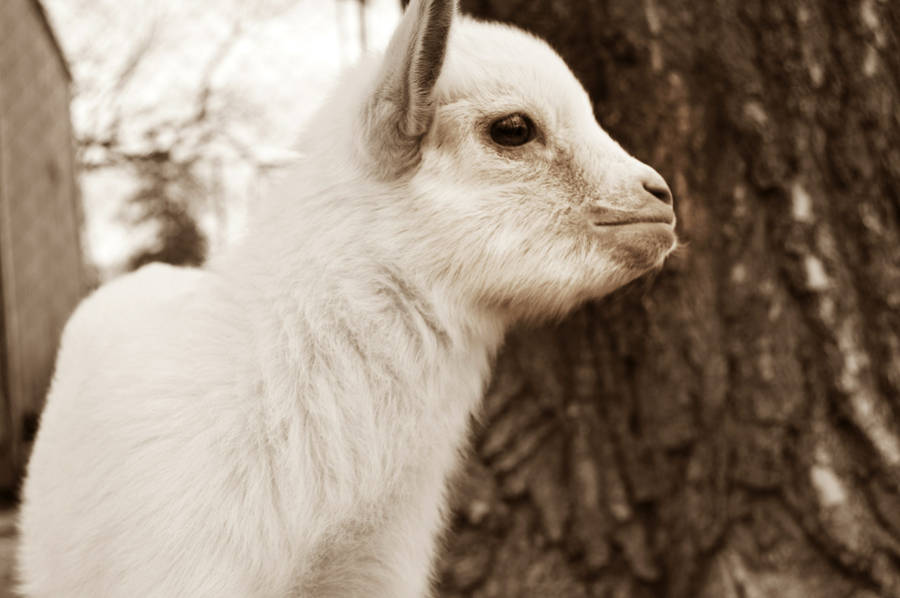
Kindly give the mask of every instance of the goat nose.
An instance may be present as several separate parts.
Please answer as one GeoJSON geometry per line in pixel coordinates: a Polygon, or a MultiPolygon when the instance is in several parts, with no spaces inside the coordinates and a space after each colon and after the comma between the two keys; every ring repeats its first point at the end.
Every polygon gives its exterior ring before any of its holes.
{"type": "Polygon", "coordinates": [[[644,190],[659,200],[668,205],[673,205],[673,197],[670,188],[662,177],[653,170],[652,173],[645,176],[641,182],[644,190]]]}

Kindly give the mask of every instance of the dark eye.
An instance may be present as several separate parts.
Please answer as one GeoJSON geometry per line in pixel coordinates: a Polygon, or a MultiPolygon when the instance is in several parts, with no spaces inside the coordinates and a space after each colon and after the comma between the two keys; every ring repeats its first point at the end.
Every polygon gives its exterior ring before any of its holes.
{"type": "Polygon", "coordinates": [[[504,117],[494,122],[491,126],[490,132],[493,141],[502,146],[520,146],[532,140],[535,136],[535,127],[530,118],[523,114],[516,113],[504,117]]]}

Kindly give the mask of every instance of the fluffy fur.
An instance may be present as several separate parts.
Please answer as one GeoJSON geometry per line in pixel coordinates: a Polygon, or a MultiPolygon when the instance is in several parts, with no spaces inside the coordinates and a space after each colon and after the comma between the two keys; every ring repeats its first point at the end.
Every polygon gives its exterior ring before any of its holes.
{"type": "Polygon", "coordinates": [[[559,57],[541,41],[513,28],[459,18],[452,0],[413,1],[381,64],[370,60],[348,76],[311,124],[301,143],[305,158],[280,189],[257,206],[245,239],[201,270],[152,265],[106,285],[84,301],[68,323],[24,487],[19,558],[23,594],[33,598],[373,597],[416,598],[428,597],[435,538],[443,524],[445,481],[458,462],[470,415],[479,403],[493,355],[512,321],[557,316],[658,266],[674,246],[674,218],[666,190],[658,174],[623,151],[595,122],[588,97],[559,57]],[[527,113],[536,125],[536,139],[519,147],[500,146],[490,138],[491,123],[510,113],[527,113]]]}

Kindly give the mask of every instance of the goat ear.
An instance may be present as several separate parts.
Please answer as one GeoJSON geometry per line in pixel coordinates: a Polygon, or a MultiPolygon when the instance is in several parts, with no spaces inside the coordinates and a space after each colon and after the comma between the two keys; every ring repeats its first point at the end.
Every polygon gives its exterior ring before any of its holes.
{"type": "Polygon", "coordinates": [[[366,108],[366,136],[370,151],[381,168],[395,172],[405,170],[417,160],[421,138],[430,126],[434,112],[432,92],[442,67],[451,24],[456,10],[457,0],[411,0],[388,46],[374,90],[366,108]]]}

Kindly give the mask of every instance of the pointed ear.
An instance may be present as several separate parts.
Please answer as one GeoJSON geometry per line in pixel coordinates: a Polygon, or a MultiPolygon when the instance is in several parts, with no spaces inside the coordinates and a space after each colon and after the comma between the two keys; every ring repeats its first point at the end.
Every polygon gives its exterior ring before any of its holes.
{"type": "Polygon", "coordinates": [[[421,139],[431,125],[434,113],[432,93],[442,67],[450,29],[456,10],[457,0],[411,0],[388,46],[375,87],[366,107],[365,134],[369,151],[381,170],[396,173],[407,169],[417,161],[421,139]]]}

